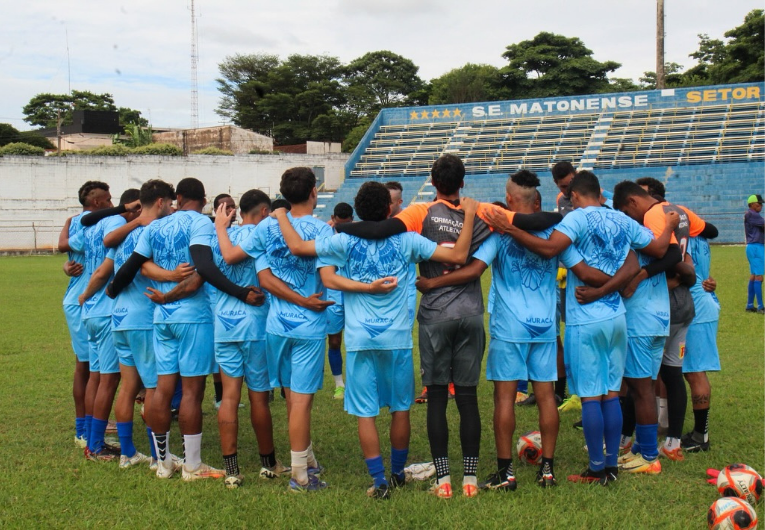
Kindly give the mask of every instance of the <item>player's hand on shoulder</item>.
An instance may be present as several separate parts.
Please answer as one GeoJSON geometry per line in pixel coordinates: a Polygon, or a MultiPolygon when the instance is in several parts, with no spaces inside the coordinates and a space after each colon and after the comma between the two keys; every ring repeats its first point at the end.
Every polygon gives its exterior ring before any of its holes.
{"type": "Polygon", "coordinates": [[[261,306],[265,303],[266,299],[265,294],[257,287],[252,285],[248,287],[249,291],[247,297],[245,301],[248,305],[261,306]]]}
{"type": "Polygon", "coordinates": [[[374,281],[369,284],[369,292],[372,294],[386,294],[390,292],[397,287],[398,283],[396,277],[390,276],[392,277],[385,277],[374,281]]]}
{"type": "Polygon", "coordinates": [[[128,212],[137,212],[141,210],[141,205],[140,200],[136,200],[129,203],[125,204],[125,210],[128,212]]]}
{"type": "Polygon", "coordinates": [[[274,210],[273,210],[269,216],[275,219],[277,219],[280,217],[286,216],[287,212],[286,208],[278,208],[274,210]]]}
{"type": "Polygon", "coordinates": [[[460,205],[466,214],[470,214],[473,215],[477,212],[479,204],[476,200],[469,197],[462,197],[460,200],[460,205]]]}
{"type": "Polygon", "coordinates": [[[680,218],[678,213],[674,211],[670,211],[665,214],[667,224],[673,232],[679,225],[680,218]]]}
{"type": "Polygon", "coordinates": [[[496,206],[493,206],[487,209],[486,218],[487,224],[494,230],[501,233],[508,233],[513,231],[514,227],[508,220],[507,216],[502,209],[496,206]]]}

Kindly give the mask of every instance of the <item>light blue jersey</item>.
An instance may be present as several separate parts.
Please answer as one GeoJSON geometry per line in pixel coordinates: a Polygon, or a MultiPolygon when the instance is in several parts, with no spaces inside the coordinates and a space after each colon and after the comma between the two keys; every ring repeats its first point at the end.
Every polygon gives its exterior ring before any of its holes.
{"type": "Polygon", "coordinates": [[[720,306],[719,301],[714,293],[706,292],[702,286],[702,282],[709,278],[710,274],[710,249],[709,244],[706,238],[698,236],[689,239],[687,250],[693,261],[696,273],[696,282],[690,289],[695,308],[695,316],[692,323],[697,324],[717,321],[719,318],[720,306]]]}
{"type": "MultiPolygon", "coordinates": [[[[139,271],[132,282],[115,298],[112,313],[112,331],[141,330],[152,329],[154,304],[144,293],[148,292],[147,287],[152,286],[152,282],[139,271]]],[[[130,232],[121,244],[115,249],[110,249],[108,256],[114,260],[114,267],[115,273],[121,268],[133,252],[140,238],[146,227],[139,226],[130,232]]]]}
{"type": "MultiPolygon", "coordinates": [[[[190,254],[190,246],[195,245],[210,246],[214,231],[214,226],[206,216],[194,211],[183,210],[150,223],[142,233],[135,248],[135,252],[154,261],[159,266],[167,270],[173,270],[182,263],[193,264],[190,254]]],[[[207,292],[203,289],[199,289],[190,296],[178,301],[162,305],[156,304],[153,320],[155,324],[177,324],[212,323],[212,313],[207,292]]],[[[152,282],[157,290],[166,293],[172,290],[178,283],[174,282],[152,282]]]]}
{"type": "MultiPolygon", "coordinates": [[[[265,340],[265,330],[269,307],[268,303],[258,307],[249,305],[236,298],[213,288],[216,300],[214,312],[215,320],[215,343],[265,340]]],[[[234,265],[227,264],[223,258],[217,238],[213,238],[212,249],[215,263],[227,278],[234,283],[241,286],[258,286],[255,258],[248,258],[234,265]]],[[[229,228],[227,232],[232,244],[236,246],[249,237],[255,231],[256,225],[249,224],[229,228]]]]}
{"type": "MultiPolygon", "coordinates": [[[[90,279],[92,271],[84,267],[83,272],[80,276],[74,277],[70,277],[63,301],[63,306],[68,306],[72,305],[79,306],[78,297],[85,289],[90,279]]],[[[70,241],[70,249],[72,240],[83,240],[76,235],[81,233],[84,229],[80,221],[82,217],[90,212],[82,212],[72,218],[70,224],[68,232],[68,237],[70,241]]],[[[85,256],[84,249],[80,250],[71,249],[68,253],[68,260],[85,265],[85,256]]]]}
{"type": "MultiPolygon", "coordinates": [[[[93,226],[85,227],[81,234],[70,240],[70,247],[74,240],[76,247],[80,245],[80,236],[85,252],[85,266],[90,275],[101,265],[107,256],[107,249],[103,242],[105,236],[126,223],[125,219],[120,214],[103,219],[93,226]]],[[[105,293],[105,289],[110,280],[82,305],[82,319],[101,317],[111,317],[113,302],[105,293]]]]}
{"type": "MultiPolygon", "coordinates": [[[[515,239],[505,234],[494,233],[482,244],[473,256],[488,265],[492,265],[492,287],[495,293],[490,320],[490,337],[510,342],[554,342],[557,335],[555,326],[557,257],[545,259],[518,244],[515,239]]],[[[552,232],[551,228],[543,232],[531,233],[546,240],[552,232]]]]}
{"type": "MultiPolygon", "coordinates": [[[[627,331],[628,337],[665,337],[669,335],[670,316],[669,311],[669,297],[666,276],[663,272],[652,277],[641,281],[634,293],[631,297],[623,300],[627,316],[627,331]]],[[[651,257],[639,251],[636,252],[641,268],[655,260],[651,257]]],[[[641,227],[652,239],[654,234],[646,227],[641,227]]]]}
{"type": "MultiPolygon", "coordinates": [[[[242,250],[255,259],[257,272],[268,269],[297,293],[305,297],[325,291],[316,267],[316,258],[296,257],[290,253],[279,228],[278,221],[272,218],[267,218],[260,223],[249,237],[240,243],[242,250]]],[[[276,297],[272,297],[266,328],[266,333],[297,339],[324,339],[327,332],[327,320],[324,312],[316,312],[300,307],[276,297]]],[[[326,223],[311,216],[294,217],[288,212],[288,219],[301,238],[306,241],[331,236],[333,231],[326,223]]]]}
{"type": "MultiPolygon", "coordinates": [[[[554,229],[568,237],[587,265],[612,276],[624,262],[630,249],[641,249],[650,244],[652,238],[639,224],[621,212],[605,208],[592,206],[571,211],[554,229]]],[[[580,304],[576,301],[575,294],[576,287],[584,284],[573,273],[567,276],[566,297],[566,325],[589,324],[613,318],[626,313],[619,293],[613,293],[589,304],[580,304]]],[[[571,256],[564,253],[559,256],[567,268],[574,266],[571,256]]]]}
{"type": "Polygon", "coordinates": [[[346,324],[346,351],[412,349],[412,337],[408,306],[410,276],[413,272],[409,264],[429,260],[435,251],[437,244],[411,231],[382,240],[365,240],[343,233],[316,239],[316,252],[320,258],[317,267],[332,265],[337,266],[339,276],[366,283],[388,276],[395,276],[398,280],[397,288],[385,295],[374,295],[348,292],[344,293],[346,324]]]}

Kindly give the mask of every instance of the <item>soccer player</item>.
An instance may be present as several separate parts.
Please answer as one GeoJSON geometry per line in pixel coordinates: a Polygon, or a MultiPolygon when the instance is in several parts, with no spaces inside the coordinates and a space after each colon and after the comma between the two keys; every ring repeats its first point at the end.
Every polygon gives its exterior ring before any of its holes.
{"type": "MultiPolygon", "coordinates": [[[[477,495],[477,471],[481,433],[480,414],[477,403],[477,388],[485,345],[483,318],[484,308],[480,282],[476,280],[466,284],[433,290],[422,297],[418,314],[422,380],[428,391],[427,428],[437,479],[432,492],[441,498],[450,498],[452,494],[448,449],[448,426],[446,414],[449,383],[454,383],[457,405],[460,416],[460,435],[463,457],[463,489],[477,495]]],[[[437,192],[435,202],[412,204],[396,217],[379,223],[350,223],[339,227],[340,231],[366,239],[380,239],[406,231],[415,231],[443,246],[452,245],[457,239],[464,214],[459,206],[460,190],[464,186],[465,167],[458,157],[447,153],[435,161],[431,170],[431,178],[437,192]]],[[[552,213],[520,214],[502,210],[501,214],[510,222],[531,229],[544,229],[558,221],[560,216],[552,213]]],[[[471,252],[475,251],[491,232],[485,222],[487,212],[498,208],[490,204],[480,203],[477,214],[480,218],[474,222],[471,252]]],[[[457,267],[429,261],[420,263],[420,275],[430,278],[453,272],[457,267]]]]}
{"type": "Polygon", "coordinates": [[[90,373],[89,366],[89,349],[87,332],[82,321],[82,310],[77,298],[87,284],[93,271],[85,269],[85,253],[71,249],[67,241],[83,230],[80,220],[86,213],[96,211],[111,206],[111,197],[108,184],[97,181],[88,181],[82,185],[78,191],[78,199],[83,208],[81,213],[68,219],[62,229],[59,239],[58,250],[62,252],[68,252],[68,259],[65,270],[70,278],[63,301],[64,312],[71,339],[72,348],[75,354],[75,367],[73,380],[72,393],[75,406],[75,445],[82,449],[86,449],[90,428],[90,420],[86,421],[85,392],[90,373]]]}
{"type": "MultiPolygon", "coordinates": [[[[583,428],[589,455],[589,466],[582,474],[569,476],[568,480],[574,482],[607,484],[616,477],[622,419],[618,396],[623,376],[627,342],[623,303],[618,293],[612,293],[590,304],[580,305],[575,300],[576,288],[584,284],[575,276],[567,279],[566,297],[567,325],[564,349],[569,380],[582,400],[583,428]],[[603,440],[606,444],[605,459],[603,452],[603,440]]],[[[631,247],[642,249],[651,256],[660,257],[666,252],[671,236],[671,229],[669,225],[661,237],[654,240],[633,221],[619,212],[601,206],[601,192],[598,178],[589,171],[579,171],[571,181],[569,189],[574,210],[559,223],[548,239],[541,239],[514,227],[502,219],[490,214],[489,221],[496,229],[509,233],[521,244],[546,258],[552,258],[573,244],[587,265],[612,276],[621,268],[628,256],[631,247]]],[[[566,266],[571,267],[574,256],[565,254],[561,256],[566,266]]]]}
{"type": "MultiPolygon", "coordinates": [[[[212,313],[207,295],[202,288],[192,295],[170,303],[157,306],[154,312],[154,341],[158,379],[150,414],[158,458],[157,477],[164,479],[171,478],[176,469],[169,447],[170,404],[179,374],[184,388],[179,413],[179,426],[184,438],[184,462],[182,468],[182,478],[187,481],[210,478],[221,478],[226,474],[201,462],[202,414],[201,408],[206,378],[212,371],[214,359],[212,313]]],[[[166,270],[172,270],[181,263],[193,264],[202,278],[221,290],[251,304],[262,304],[266,299],[254,286],[238,286],[229,281],[213,263],[210,245],[214,230],[213,225],[201,212],[206,202],[204,186],[198,179],[186,178],[179,182],[176,189],[177,212],[152,223],[142,233],[132,254],[118,271],[107,291],[110,296],[116,296],[132,282],[142,264],[153,258],[155,263],[166,270]]],[[[176,287],[176,282],[159,282],[154,285],[164,294],[176,287]]]]}
{"type": "MultiPolygon", "coordinates": [[[[327,289],[327,300],[335,302],[334,305],[329,306],[326,311],[328,322],[328,349],[327,354],[331,372],[335,384],[334,399],[344,400],[345,388],[342,373],[343,361],[341,352],[342,336],[344,325],[344,314],[343,293],[332,289],[327,289]]],[[[329,225],[333,227],[353,221],[353,208],[349,204],[342,202],[335,206],[329,225]]]]}
{"type": "MultiPolygon", "coordinates": [[[[249,237],[234,247],[220,224],[216,226],[222,256],[228,264],[237,263],[249,256],[255,258],[260,285],[272,294],[266,329],[268,371],[272,388],[283,387],[287,399],[292,476],[289,489],[294,492],[318,491],[327,487],[318,477],[322,470],[315,457],[310,435],[311,415],[314,394],[322,387],[327,328],[327,317],[322,311],[332,302],[319,300],[324,289],[316,267],[316,259],[297,258],[289,252],[276,220],[269,218],[260,223],[249,237]],[[287,285],[285,289],[275,287],[268,279],[267,271],[287,285]]],[[[280,192],[291,205],[289,220],[303,239],[332,236],[332,229],[325,223],[312,216],[317,201],[316,178],[311,168],[297,167],[286,170],[281,179],[280,192]]]]}
{"type": "MultiPolygon", "coordinates": [[[[414,378],[412,354],[412,340],[406,303],[411,263],[429,260],[463,264],[468,256],[473,220],[478,203],[470,199],[462,199],[466,219],[454,248],[446,248],[417,234],[405,233],[382,240],[373,241],[342,234],[310,241],[303,241],[290,225],[283,211],[277,212],[281,229],[291,251],[299,255],[319,255],[320,273],[325,285],[346,290],[345,297],[348,308],[346,315],[346,335],[348,387],[345,408],[351,414],[357,416],[359,437],[366,464],[374,482],[367,495],[380,499],[390,498],[390,486],[386,478],[375,421],[381,407],[389,407],[391,414],[391,485],[398,486],[405,484],[404,468],[408,454],[410,433],[409,411],[414,399],[414,378]],[[376,282],[388,282],[393,291],[383,296],[373,294],[376,282]],[[346,288],[335,274],[336,266],[342,277],[360,282],[364,291],[358,292],[358,283],[346,288]]],[[[355,200],[356,212],[364,221],[382,221],[388,217],[390,206],[389,192],[383,184],[368,181],[361,187],[355,200]]],[[[473,497],[474,493],[467,485],[466,494],[473,497]]]]}
{"type": "Polygon", "coordinates": [[[747,199],[748,209],[744,216],[744,224],[746,240],[746,253],[750,269],[750,277],[748,285],[748,294],[746,312],[758,312],[765,315],[765,304],[763,300],[762,282],[765,269],[765,252],[763,251],[765,239],[765,222],[761,214],[763,199],[761,195],[752,195],[747,199]],[[759,300],[759,307],[755,307],[755,299],[759,300]]]}

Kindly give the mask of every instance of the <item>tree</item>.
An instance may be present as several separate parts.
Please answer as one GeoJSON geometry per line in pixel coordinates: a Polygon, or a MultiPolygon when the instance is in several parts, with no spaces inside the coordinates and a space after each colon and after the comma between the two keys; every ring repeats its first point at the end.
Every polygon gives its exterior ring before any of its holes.
{"type": "MultiPolygon", "coordinates": [[[[664,67],[665,75],[665,86],[668,88],[684,86],[684,77],[682,73],[683,66],[674,62],[667,62],[664,67]]],[[[640,87],[638,88],[645,90],[652,90],[656,88],[657,75],[655,71],[644,72],[644,76],[639,78],[640,87]]]]}
{"type": "Polygon", "coordinates": [[[16,143],[18,142],[31,145],[45,149],[50,149],[54,148],[53,144],[46,138],[32,131],[27,131],[21,132],[11,125],[4,123],[0,123],[0,147],[4,146],[11,143],[16,143]]]}
{"type": "Polygon", "coordinates": [[[349,86],[358,88],[374,97],[374,105],[359,110],[359,114],[374,115],[383,107],[399,106],[406,101],[407,96],[423,88],[423,83],[417,74],[419,68],[410,60],[389,51],[378,51],[368,53],[352,61],[346,68],[346,75],[345,79],[349,86]]]}
{"type": "Polygon", "coordinates": [[[133,148],[149,145],[153,143],[153,132],[151,127],[143,127],[135,123],[131,123],[124,126],[124,133],[127,138],[123,139],[120,134],[115,134],[112,139],[112,144],[122,144],[128,147],[133,148]]]}
{"type": "Polygon", "coordinates": [[[124,107],[117,109],[112,95],[107,93],[98,94],[88,91],[73,90],[71,94],[56,94],[44,93],[34,96],[22,110],[25,116],[24,120],[31,125],[46,128],[53,128],[57,127],[58,116],[60,111],[62,125],[72,125],[72,114],[74,110],[84,110],[111,111],[120,113],[120,125],[124,126],[130,123],[137,123],[144,126],[149,123],[142,118],[140,111],[124,107]]]}
{"type": "Polygon", "coordinates": [[[505,87],[509,90],[511,97],[545,97],[597,93],[611,90],[607,75],[620,67],[620,63],[612,61],[600,62],[592,58],[592,53],[578,37],[571,38],[547,32],[541,32],[532,39],[508,46],[503,56],[510,64],[502,69],[505,87]]]}
{"type": "Polygon", "coordinates": [[[431,81],[429,104],[433,105],[440,104],[455,104],[503,99],[506,91],[501,87],[502,77],[498,68],[490,65],[474,64],[469,63],[461,67],[454,69],[431,81]]]}

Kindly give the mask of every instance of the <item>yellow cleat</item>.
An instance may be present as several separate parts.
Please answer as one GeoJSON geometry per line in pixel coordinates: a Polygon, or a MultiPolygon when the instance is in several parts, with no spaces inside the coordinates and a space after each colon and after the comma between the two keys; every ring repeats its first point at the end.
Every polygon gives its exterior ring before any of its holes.
{"type": "Polygon", "coordinates": [[[572,410],[581,410],[582,407],[580,397],[572,394],[565,400],[563,402],[557,409],[562,412],[572,410]]]}
{"type": "Polygon", "coordinates": [[[638,454],[637,456],[619,467],[620,471],[630,473],[657,474],[661,473],[661,464],[658,459],[658,457],[652,460],[646,460],[643,456],[638,454]]]}

